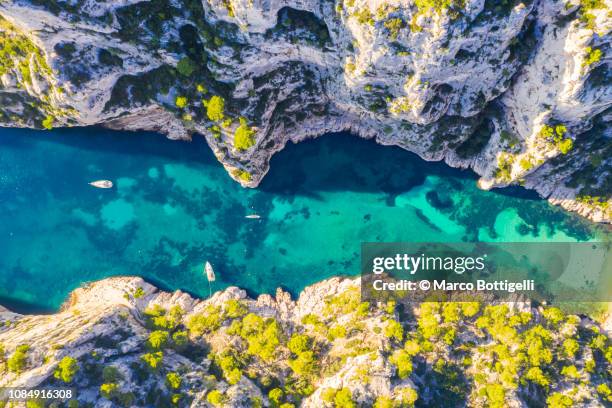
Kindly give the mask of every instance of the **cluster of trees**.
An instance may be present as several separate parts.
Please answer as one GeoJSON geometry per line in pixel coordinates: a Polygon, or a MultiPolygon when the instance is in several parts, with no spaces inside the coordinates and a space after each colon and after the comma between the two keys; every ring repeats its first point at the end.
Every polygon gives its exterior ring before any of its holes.
{"type": "Polygon", "coordinates": [[[70,356],[64,356],[60,361],[57,367],[54,372],[54,377],[66,383],[71,383],[79,370],[79,366],[77,360],[70,356]]]}
{"type": "MultiPolygon", "coordinates": [[[[567,127],[562,124],[554,126],[544,124],[538,134],[536,140],[540,142],[548,149],[555,149],[564,155],[570,152],[573,147],[573,140],[567,134],[567,127]]],[[[512,181],[512,168],[517,159],[518,155],[508,152],[501,152],[498,157],[497,169],[495,176],[504,181],[512,181]]],[[[541,165],[543,160],[537,160],[530,154],[523,156],[518,162],[522,170],[528,171],[537,165],[541,165]]]]}
{"type": "Polygon", "coordinates": [[[420,12],[434,11],[440,13],[451,8],[456,9],[461,9],[465,7],[465,2],[462,0],[415,0],[415,4],[420,12]]]}
{"type": "Polygon", "coordinates": [[[32,83],[31,69],[37,72],[51,73],[51,70],[46,61],[43,53],[28,37],[20,32],[10,23],[0,16],[0,76],[8,73],[15,69],[19,72],[23,83],[28,85],[32,83]]]}
{"type": "Polygon", "coordinates": [[[552,148],[556,148],[563,154],[567,154],[573,147],[573,142],[571,138],[566,136],[567,130],[566,126],[560,124],[555,126],[545,125],[542,127],[538,135],[538,139],[543,141],[552,148]]]}
{"type": "Polygon", "coordinates": [[[242,151],[247,150],[255,145],[255,138],[254,136],[256,132],[248,125],[246,118],[240,117],[239,120],[239,125],[236,129],[234,135],[234,146],[237,150],[242,151]]]}
{"type": "MultiPolygon", "coordinates": [[[[414,308],[391,301],[374,306],[361,301],[356,287],[326,299],[319,314],[304,315],[300,324],[285,326],[275,318],[262,316],[252,311],[240,300],[230,300],[221,305],[209,305],[185,319],[185,312],[178,305],[169,309],[153,306],[145,311],[148,335],[143,344],[145,351],[129,368],[107,364],[98,374],[99,395],[123,406],[129,406],[137,397],[125,385],[125,369],[132,370],[130,378],[155,378],[162,384],[164,401],[177,406],[191,398],[185,391],[189,385],[178,369],[164,363],[164,355],[172,349],[187,356],[186,349],[200,343],[211,362],[210,376],[201,376],[208,391],[206,401],[214,406],[222,406],[234,398],[245,378],[254,382],[273,407],[289,408],[297,406],[302,399],[315,393],[323,378],[332,376],[340,371],[351,357],[369,355],[373,361],[383,356],[394,369],[391,395],[364,396],[351,382],[368,384],[373,374],[370,365],[361,363],[348,370],[342,388],[323,387],[318,392],[326,407],[354,407],[368,404],[378,408],[411,407],[418,401],[429,406],[481,405],[491,407],[505,407],[513,399],[531,399],[551,407],[567,407],[593,399],[606,403],[612,403],[609,368],[612,363],[612,343],[595,325],[583,324],[578,317],[566,314],[556,307],[517,310],[507,304],[483,305],[477,302],[426,302],[414,308]],[[241,385],[229,393],[227,387],[241,385]]],[[[65,355],[54,370],[54,378],[65,383],[73,383],[80,370],[92,372],[87,363],[65,355]]],[[[6,360],[10,371],[20,372],[27,367],[29,347],[22,345],[6,360]]],[[[266,398],[249,396],[252,406],[262,406],[266,398]]]]}
{"type": "Polygon", "coordinates": [[[582,64],[583,67],[587,67],[600,61],[602,56],[603,56],[603,52],[599,49],[593,48],[588,46],[585,50],[585,58],[582,64]]]}
{"type": "MultiPolygon", "coordinates": [[[[226,116],[226,103],[224,98],[218,95],[213,95],[208,99],[203,99],[202,104],[205,109],[206,118],[213,123],[209,128],[212,134],[217,138],[221,138],[221,128],[228,129],[234,124],[234,119],[226,116]]],[[[234,148],[239,151],[245,151],[255,145],[255,131],[248,123],[247,119],[243,117],[238,117],[238,125],[234,131],[234,148]]],[[[178,95],[175,100],[175,104],[178,109],[185,110],[189,105],[189,101],[186,96],[178,95]]],[[[206,89],[203,85],[198,85],[198,92],[204,94],[208,93],[206,89]]],[[[192,116],[188,113],[184,113],[183,118],[187,117],[190,121],[192,116]]],[[[242,179],[250,178],[250,173],[248,176],[240,174],[242,179]]]]}
{"type": "Polygon", "coordinates": [[[347,388],[336,389],[328,388],[322,391],[322,400],[330,404],[337,408],[356,408],[357,404],[353,400],[353,398],[351,390],[347,388]]]}
{"type": "MultiPolygon", "coordinates": [[[[7,74],[19,73],[17,87],[22,87],[32,85],[32,74],[48,77],[52,76],[52,70],[48,64],[44,54],[38,46],[30,39],[4,18],[0,16],[0,76],[7,74]]],[[[57,116],[63,115],[67,113],[60,109],[54,109],[49,100],[49,95],[45,95],[39,102],[31,105],[32,108],[39,109],[41,116],[36,115],[36,125],[48,130],[52,129],[57,116]]],[[[49,94],[55,92],[60,93],[64,90],[49,83],[49,94]]]]}
{"type": "Polygon", "coordinates": [[[586,25],[586,27],[594,31],[596,27],[596,18],[592,11],[599,10],[608,8],[604,0],[580,0],[580,18],[582,22],[586,25]]]}
{"type": "Polygon", "coordinates": [[[22,372],[27,368],[28,364],[28,353],[30,349],[30,346],[26,344],[22,344],[17,347],[15,351],[12,355],[7,361],[7,367],[9,371],[18,374],[22,372]]]}
{"type": "Polygon", "coordinates": [[[495,175],[495,177],[500,179],[504,181],[510,181],[512,178],[512,167],[517,157],[513,154],[505,152],[501,152],[498,157],[497,169],[495,175]]]}
{"type": "Polygon", "coordinates": [[[593,206],[598,207],[604,210],[608,210],[609,206],[609,204],[606,198],[600,196],[580,195],[576,197],[576,201],[583,203],[593,206]]]}

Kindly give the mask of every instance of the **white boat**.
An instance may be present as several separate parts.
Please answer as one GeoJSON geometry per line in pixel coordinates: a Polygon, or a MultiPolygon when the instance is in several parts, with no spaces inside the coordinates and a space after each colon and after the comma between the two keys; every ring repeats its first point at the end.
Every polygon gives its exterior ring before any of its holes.
{"type": "Polygon", "coordinates": [[[98,180],[91,182],[88,184],[97,188],[108,189],[113,187],[113,182],[109,180],[98,180]]]}
{"type": "Polygon", "coordinates": [[[214,282],[216,279],[215,273],[213,269],[211,264],[207,261],[205,264],[204,270],[208,281],[210,282],[214,282]]]}
{"type": "Polygon", "coordinates": [[[252,219],[260,219],[261,217],[260,215],[256,214],[248,214],[250,215],[246,215],[245,218],[252,219]]]}
{"type": "Polygon", "coordinates": [[[211,265],[207,260],[204,267],[204,273],[206,276],[208,281],[209,287],[209,297],[213,296],[212,295],[212,288],[211,283],[215,281],[216,279],[215,273],[211,265]]]}

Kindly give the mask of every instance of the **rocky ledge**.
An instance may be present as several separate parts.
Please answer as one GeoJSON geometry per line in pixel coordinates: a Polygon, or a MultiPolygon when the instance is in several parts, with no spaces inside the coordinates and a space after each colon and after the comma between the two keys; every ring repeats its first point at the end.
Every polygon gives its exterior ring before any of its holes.
{"type": "Polygon", "coordinates": [[[336,0],[72,0],[1,0],[0,9],[0,126],[45,127],[101,125],[119,129],[160,131],[175,139],[188,139],[194,134],[203,134],[216,155],[235,179],[246,186],[255,187],[268,170],[270,157],[289,143],[343,129],[412,151],[427,160],[444,160],[453,167],[471,168],[482,177],[478,184],[485,189],[516,183],[534,189],[550,201],[599,222],[612,221],[612,133],[610,125],[612,99],[610,45],[610,0],[416,0],[412,1],[336,0]]]}
{"type": "MultiPolygon", "coordinates": [[[[387,301],[376,305],[360,301],[358,280],[332,278],[305,289],[296,301],[279,289],[274,297],[264,294],[255,299],[248,298],[243,290],[232,286],[202,301],[181,292],[164,293],[139,278],[109,278],[76,290],[58,313],[50,315],[22,315],[0,309],[0,386],[72,388],[76,397],[53,406],[84,407],[221,407],[346,407],[477,406],[500,407],[546,406],[555,407],[602,407],[611,404],[612,342],[607,332],[594,320],[566,313],[557,308],[518,303],[486,305],[475,302],[424,303],[419,306],[387,301]]],[[[45,406],[43,401],[30,400],[27,407],[45,406]]]]}

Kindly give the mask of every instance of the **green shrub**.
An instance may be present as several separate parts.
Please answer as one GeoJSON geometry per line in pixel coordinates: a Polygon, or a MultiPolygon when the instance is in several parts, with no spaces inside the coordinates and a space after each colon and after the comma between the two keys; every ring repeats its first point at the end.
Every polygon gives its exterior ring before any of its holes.
{"type": "Polygon", "coordinates": [[[425,12],[429,10],[439,13],[443,11],[447,10],[452,7],[455,8],[462,8],[465,4],[463,0],[415,0],[414,4],[415,4],[420,12],[425,12]]]}
{"type": "Polygon", "coordinates": [[[240,336],[247,341],[248,345],[247,353],[257,356],[263,360],[268,362],[273,360],[276,356],[276,349],[280,344],[281,331],[277,321],[271,318],[265,320],[259,316],[253,313],[249,313],[243,318],[241,327],[240,336]]]}
{"type": "Polygon", "coordinates": [[[79,369],[76,358],[65,356],[60,361],[57,367],[54,372],[54,377],[66,383],[71,383],[79,369]]]}
{"type": "Polygon", "coordinates": [[[44,400],[40,399],[30,399],[26,401],[25,407],[28,408],[45,408],[46,404],[44,400]]]}
{"type": "Polygon", "coordinates": [[[548,125],[544,125],[541,129],[538,135],[539,139],[544,141],[549,147],[559,149],[562,154],[567,154],[573,147],[573,142],[571,138],[565,136],[567,132],[567,127],[561,124],[554,127],[548,125]]]}
{"type": "Polygon", "coordinates": [[[576,379],[580,378],[580,374],[577,369],[575,365],[570,365],[562,368],[561,373],[564,376],[569,378],[576,379]]]}
{"type": "Polygon", "coordinates": [[[342,338],[346,337],[347,332],[345,327],[341,325],[336,325],[331,327],[328,331],[328,333],[327,337],[329,341],[334,341],[335,339],[342,338]]]}
{"type": "Polygon", "coordinates": [[[357,406],[353,400],[351,391],[347,388],[342,388],[336,392],[334,399],[335,407],[338,408],[356,408],[357,406]]]}
{"type": "Polygon", "coordinates": [[[562,344],[564,352],[565,355],[569,358],[574,358],[579,349],[579,343],[574,339],[570,338],[565,340],[564,340],[563,344],[562,344]]]}
{"type": "Polygon", "coordinates": [[[612,402],[612,390],[610,390],[610,388],[607,384],[601,383],[603,384],[599,384],[596,388],[597,393],[600,395],[603,400],[608,402],[612,402]]]}
{"type": "Polygon", "coordinates": [[[8,360],[7,363],[8,370],[15,373],[21,373],[27,367],[29,346],[27,345],[21,345],[16,348],[16,350],[8,360]]]}
{"type": "Polygon", "coordinates": [[[251,181],[253,179],[252,178],[251,174],[247,171],[240,169],[235,169],[233,170],[232,171],[232,175],[240,180],[247,182],[251,181]]]}
{"type": "Polygon", "coordinates": [[[188,57],[183,57],[178,63],[176,68],[178,72],[182,75],[187,77],[191,76],[197,67],[196,66],[194,62],[188,57]]]}
{"type": "Polygon", "coordinates": [[[123,377],[117,368],[109,365],[110,366],[105,366],[102,372],[102,378],[105,383],[114,383],[119,381],[123,379],[123,377]]]}
{"type": "Polygon", "coordinates": [[[150,333],[149,337],[147,341],[147,345],[154,350],[158,350],[164,348],[168,344],[169,338],[169,333],[166,331],[158,330],[150,333]]]}
{"type": "Polygon", "coordinates": [[[396,406],[394,402],[391,398],[385,396],[381,396],[376,399],[376,400],[374,404],[374,408],[395,408],[395,405],[396,406]]]}
{"type": "Polygon", "coordinates": [[[305,351],[297,354],[297,358],[288,360],[289,367],[299,376],[303,376],[306,377],[314,375],[318,369],[318,365],[313,352],[311,351],[305,351]]]}
{"type": "Polygon", "coordinates": [[[284,397],[284,395],[283,391],[279,388],[274,388],[268,393],[268,397],[271,402],[276,406],[280,406],[284,397]]]}
{"type": "Polygon", "coordinates": [[[173,390],[179,389],[181,385],[182,380],[179,374],[175,372],[170,372],[166,374],[166,383],[169,388],[173,390]]]}
{"type": "Polygon", "coordinates": [[[394,339],[399,342],[403,341],[404,332],[403,328],[401,324],[395,320],[389,320],[384,328],[383,332],[386,337],[390,339],[394,339]]]}
{"type": "Polygon", "coordinates": [[[550,383],[549,379],[539,367],[530,367],[525,374],[524,378],[546,389],[547,389],[550,383]]]}
{"type": "Polygon", "coordinates": [[[544,309],[542,313],[543,317],[554,327],[555,327],[565,319],[565,315],[564,314],[559,308],[555,307],[550,307],[545,309],[544,309]]]}
{"type": "Polygon", "coordinates": [[[44,129],[49,130],[53,129],[53,125],[55,118],[51,115],[47,115],[45,119],[41,123],[44,129]]]}
{"type": "Polygon", "coordinates": [[[242,151],[246,150],[252,147],[255,143],[255,137],[254,139],[255,131],[249,127],[245,118],[240,118],[240,124],[236,130],[234,134],[234,146],[237,150],[242,151]]]}
{"type": "Polygon", "coordinates": [[[183,96],[178,96],[177,98],[176,96],[175,104],[178,108],[182,109],[186,107],[188,103],[188,101],[187,97],[183,96]]]}
{"type": "Polygon", "coordinates": [[[144,291],[142,287],[138,287],[135,291],[133,295],[134,298],[137,299],[142,298],[140,297],[144,296],[144,291]]]}
{"type": "Polygon", "coordinates": [[[214,357],[214,361],[221,369],[224,377],[231,386],[239,382],[242,377],[242,372],[238,361],[234,355],[230,350],[227,350],[215,356],[214,357]]]}
{"type": "Polygon", "coordinates": [[[588,46],[585,50],[585,58],[582,64],[583,67],[587,67],[600,61],[603,55],[603,52],[599,49],[594,49],[588,46]]]}
{"type": "Polygon", "coordinates": [[[311,343],[309,336],[302,334],[294,334],[288,342],[287,346],[292,353],[297,354],[304,352],[310,349],[311,343]]]}
{"type": "Polygon", "coordinates": [[[527,171],[529,171],[533,166],[533,164],[530,158],[531,157],[525,157],[521,159],[519,163],[522,170],[527,171]]]}
{"type": "Polygon", "coordinates": [[[498,168],[496,172],[496,177],[502,180],[506,181],[510,181],[512,177],[511,174],[512,168],[515,158],[515,156],[509,153],[505,152],[501,152],[498,157],[498,168]]]}
{"type": "Polygon", "coordinates": [[[179,306],[172,306],[168,312],[161,308],[158,310],[149,310],[144,313],[149,317],[149,321],[153,327],[158,329],[173,330],[181,323],[182,317],[184,313],[183,309],[179,306]]]}
{"type": "Polygon", "coordinates": [[[226,400],[226,398],[220,391],[216,390],[213,390],[208,393],[207,397],[207,401],[215,407],[220,406],[224,404],[226,400]]]}
{"type": "Polygon", "coordinates": [[[151,353],[147,353],[142,356],[141,357],[142,361],[146,363],[149,368],[153,370],[156,370],[160,368],[163,361],[163,352],[159,351],[157,352],[151,353]]]}
{"type": "Polygon", "coordinates": [[[573,147],[573,143],[572,139],[567,138],[567,139],[562,140],[557,146],[562,154],[567,154],[573,147]]]}
{"type": "Polygon", "coordinates": [[[402,379],[409,377],[412,372],[413,368],[412,362],[412,358],[410,354],[404,350],[396,350],[390,358],[390,362],[396,366],[398,370],[398,376],[402,379]]]}
{"type": "Polygon", "coordinates": [[[203,312],[191,316],[187,323],[187,327],[192,335],[199,336],[205,333],[214,331],[218,329],[223,321],[220,308],[213,305],[207,305],[203,312]]]}
{"type": "Polygon", "coordinates": [[[367,4],[365,4],[363,9],[354,12],[352,16],[355,17],[358,22],[363,25],[363,24],[367,24],[372,26],[375,24],[374,17],[367,4]]]}
{"type": "Polygon", "coordinates": [[[171,401],[173,405],[178,406],[178,405],[181,400],[183,396],[181,394],[175,393],[171,395],[171,401]]]}
{"type": "Polygon", "coordinates": [[[393,18],[384,22],[384,24],[383,24],[389,31],[391,39],[395,40],[398,37],[400,30],[406,26],[405,22],[400,18],[393,18]]]}
{"type": "Polygon", "coordinates": [[[231,299],[226,302],[224,308],[225,315],[229,318],[240,318],[247,314],[248,310],[246,306],[240,301],[235,299],[231,299]]]}
{"type": "Polygon", "coordinates": [[[546,403],[549,408],[569,408],[573,406],[573,402],[572,398],[563,394],[557,392],[552,394],[547,398],[546,403]]]}
{"type": "Polygon", "coordinates": [[[119,387],[118,384],[114,383],[105,383],[100,386],[99,390],[102,397],[110,400],[118,395],[118,391],[119,387]]]}
{"type": "Polygon", "coordinates": [[[493,408],[502,408],[506,407],[505,398],[505,392],[503,386],[500,384],[487,384],[484,389],[488,404],[488,407],[493,408]]]}
{"type": "Polygon", "coordinates": [[[172,334],[172,341],[175,347],[181,348],[187,345],[188,343],[188,335],[186,331],[178,331],[172,334]]]}
{"type": "Polygon", "coordinates": [[[220,121],[224,119],[224,115],[225,101],[221,96],[214,95],[207,101],[203,101],[203,105],[206,107],[206,111],[208,119],[214,122],[220,121]]]}

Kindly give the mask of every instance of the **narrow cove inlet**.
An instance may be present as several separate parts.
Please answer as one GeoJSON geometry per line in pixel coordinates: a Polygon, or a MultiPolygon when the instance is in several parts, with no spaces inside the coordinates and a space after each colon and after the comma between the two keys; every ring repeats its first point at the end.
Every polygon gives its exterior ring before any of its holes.
{"type": "Polygon", "coordinates": [[[359,271],[360,242],[426,241],[575,241],[598,240],[603,233],[595,224],[553,206],[531,192],[518,188],[487,191],[479,190],[472,172],[453,169],[441,163],[429,163],[397,147],[384,147],[348,134],[330,134],[315,140],[288,146],[274,157],[268,174],[258,189],[244,189],[230,178],[201,137],[190,143],[171,141],[152,133],[117,132],[96,128],[77,128],[46,132],[12,129],[0,129],[0,304],[16,310],[32,312],[57,310],[71,290],[87,282],[118,275],[137,275],[167,290],[181,289],[202,297],[208,296],[208,284],[201,270],[205,261],[212,263],[218,276],[213,291],[235,284],[253,293],[273,293],[279,285],[295,294],[308,285],[334,275],[356,275],[359,271]],[[102,179],[113,180],[113,189],[97,189],[87,183],[102,179]]]}

